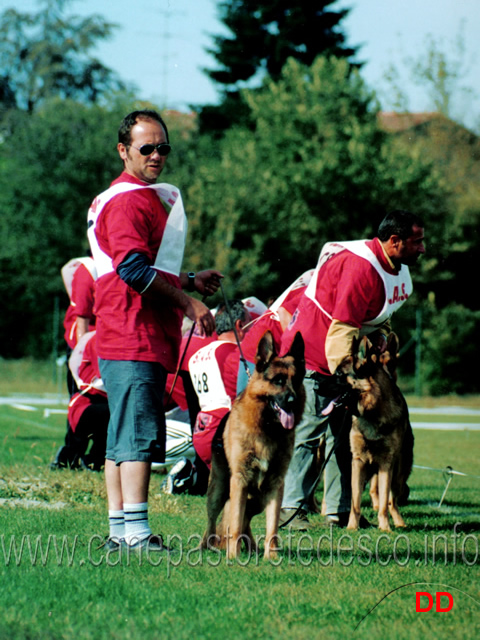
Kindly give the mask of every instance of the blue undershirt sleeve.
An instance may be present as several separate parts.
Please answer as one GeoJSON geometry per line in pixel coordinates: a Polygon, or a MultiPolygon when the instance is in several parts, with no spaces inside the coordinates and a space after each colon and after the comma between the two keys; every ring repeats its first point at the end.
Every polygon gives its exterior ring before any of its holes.
{"type": "Polygon", "coordinates": [[[141,253],[132,253],[127,256],[120,264],[117,268],[117,273],[121,279],[138,293],[142,294],[149,287],[156,275],[156,271],[152,268],[146,255],[141,253]]]}

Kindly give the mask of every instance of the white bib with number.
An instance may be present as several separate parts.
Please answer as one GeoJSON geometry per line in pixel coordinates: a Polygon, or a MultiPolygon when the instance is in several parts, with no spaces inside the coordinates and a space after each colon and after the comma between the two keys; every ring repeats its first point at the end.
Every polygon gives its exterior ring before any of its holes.
{"type": "Polygon", "coordinates": [[[193,355],[189,360],[188,367],[194,388],[198,398],[201,411],[211,411],[217,409],[224,408],[231,409],[231,400],[226,391],[215,354],[216,350],[228,341],[217,340],[202,348],[193,355]]]}

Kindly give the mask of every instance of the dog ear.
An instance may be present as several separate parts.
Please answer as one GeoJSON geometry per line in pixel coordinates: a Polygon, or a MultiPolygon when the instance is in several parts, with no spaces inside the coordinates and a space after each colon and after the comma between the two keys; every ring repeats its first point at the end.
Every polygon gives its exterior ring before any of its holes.
{"type": "Polygon", "coordinates": [[[264,370],[270,361],[277,355],[273,339],[273,335],[270,331],[266,331],[260,340],[257,347],[256,362],[256,369],[260,372],[264,370]]]}
{"type": "Polygon", "coordinates": [[[399,340],[397,336],[393,331],[388,335],[387,344],[385,351],[381,354],[380,359],[381,363],[385,369],[391,376],[395,381],[397,378],[397,373],[396,371],[399,347],[399,340]]]}
{"type": "Polygon", "coordinates": [[[291,355],[294,359],[295,363],[296,371],[303,378],[305,374],[305,358],[304,354],[305,348],[303,337],[301,333],[297,331],[294,338],[287,355],[291,355]]]}
{"type": "Polygon", "coordinates": [[[390,332],[387,339],[387,345],[386,349],[390,354],[392,358],[397,359],[398,354],[399,350],[399,341],[398,337],[394,332],[390,332]]]}
{"type": "Polygon", "coordinates": [[[298,330],[295,335],[294,339],[289,349],[288,354],[293,356],[297,360],[304,360],[304,353],[305,347],[303,338],[301,333],[298,330]]]}

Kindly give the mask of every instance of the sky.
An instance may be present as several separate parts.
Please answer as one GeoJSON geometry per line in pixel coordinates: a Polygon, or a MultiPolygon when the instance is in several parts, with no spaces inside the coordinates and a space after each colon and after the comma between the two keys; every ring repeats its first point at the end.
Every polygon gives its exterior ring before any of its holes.
{"type": "MultiPolygon", "coordinates": [[[[227,30],[218,19],[218,0],[97,0],[71,0],[67,13],[86,15],[99,13],[107,20],[119,25],[112,38],[102,43],[93,53],[107,66],[118,72],[122,79],[138,86],[138,98],[150,100],[159,106],[187,111],[190,104],[214,104],[218,102],[218,90],[201,69],[215,67],[215,60],[205,50],[213,44],[213,35],[227,35],[227,30]]],[[[465,47],[464,63],[469,70],[462,83],[480,95],[480,0],[337,0],[330,9],[351,8],[350,15],[340,24],[350,46],[360,46],[358,57],[364,64],[361,73],[369,86],[377,91],[386,110],[393,107],[388,98],[393,95],[384,78],[387,69],[392,63],[400,73],[401,84],[408,96],[408,106],[411,111],[421,111],[429,108],[427,93],[412,83],[404,59],[419,58],[425,53],[429,35],[452,62],[456,57],[455,40],[461,33],[465,47]]],[[[468,100],[459,97],[456,106],[458,117],[471,126],[480,121],[480,97],[468,100]]],[[[19,11],[33,11],[39,9],[36,0],[0,0],[1,8],[13,6],[19,11]]]]}

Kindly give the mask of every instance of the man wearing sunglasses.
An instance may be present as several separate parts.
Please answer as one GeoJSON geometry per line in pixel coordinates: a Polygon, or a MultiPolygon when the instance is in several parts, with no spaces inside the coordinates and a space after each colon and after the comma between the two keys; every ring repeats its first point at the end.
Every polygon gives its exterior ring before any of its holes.
{"type": "Polygon", "coordinates": [[[163,398],[167,373],[174,371],[179,358],[183,315],[196,322],[200,332],[210,335],[215,329],[214,318],[203,302],[186,294],[183,289],[209,296],[217,290],[222,276],[218,271],[208,270],[189,274],[181,272],[187,224],[181,196],[178,188],[166,183],[156,184],[171,149],[166,124],[154,110],[134,111],[125,117],[119,128],[117,149],[124,166],[123,171],[107,190],[95,198],[88,213],[88,235],[98,274],[96,285],[97,343],[101,375],[107,392],[111,417],[108,430],[105,472],[108,501],[110,532],[105,544],[109,550],[126,546],[133,550],[168,551],[161,537],[152,534],[148,519],[148,491],[151,462],[163,462],[165,451],[165,422],[163,398]]]}

